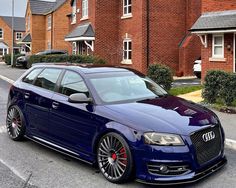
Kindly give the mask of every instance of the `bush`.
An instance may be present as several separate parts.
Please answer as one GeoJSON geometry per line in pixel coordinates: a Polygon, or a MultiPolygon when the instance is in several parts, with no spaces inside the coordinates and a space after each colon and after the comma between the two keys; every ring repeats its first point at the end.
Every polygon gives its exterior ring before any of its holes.
{"type": "Polygon", "coordinates": [[[165,90],[170,90],[172,82],[173,82],[173,76],[171,71],[170,68],[164,65],[160,64],[152,64],[154,65],[150,65],[148,69],[148,77],[149,77],[158,84],[163,86],[165,90]]]}
{"type": "MultiPolygon", "coordinates": [[[[8,65],[11,65],[11,54],[8,54],[3,57],[3,61],[8,65]]],[[[16,60],[17,58],[23,55],[19,54],[15,55],[14,53],[13,60],[13,65],[15,68],[16,60]]]]}
{"type": "Polygon", "coordinates": [[[93,56],[77,55],[33,55],[29,57],[29,62],[28,62],[30,66],[35,63],[49,63],[66,62],[78,64],[91,64],[89,63],[98,64],[104,64],[106,63],[105,60],[102,59],[98,57],[93,56]]]}
{"type": "Polygon", "coordinates": [[[236,74],[228,74],[227,78],[227,82],[225,82],[224,89],[222,93],[222,96],[221,96],[225,102],[226,105],[228,106],[232,105],[232,104],[236,98],[236,87],[235,89],[236,83],[236,74]]]}
{"type": "Polygon", "coordinates": [[[236,92],[235,88],[236,84],[236,75],[234,74],[229,73],[222,71],[217,71],[219,70],[215,71],[209,71],[206,76],[205,79],[204,87],[203,92],[203,97],[206,101],[210,103],[214,103],[217,101],[222,101],[227,105],[231,105],[236,98],[236,92]]]}

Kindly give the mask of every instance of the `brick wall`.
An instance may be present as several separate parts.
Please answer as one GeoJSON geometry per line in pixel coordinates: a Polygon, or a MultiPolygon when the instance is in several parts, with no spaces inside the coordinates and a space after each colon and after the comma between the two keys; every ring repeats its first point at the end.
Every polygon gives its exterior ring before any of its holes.
{"type": "Polygon", "coordinates": [[[175,72],[179,72],[179,49],[178,45],[183,37],[184,37],[186,32],[185,25],[186,6],[185,1],[181,0],[160,0],[158,1],[154,0],[150,0],[151,3],[150,10],[150,63],[158,63],[165,64],[172,68],[175,72]]]}
{"type": "Polygon", "coordinates": [[[178,72],[179,76],[182,75],[193,75],[193,69],[194,61],[200,57],[201,55],[201,43],[199,38],[195,35],[191,35],[188,31],[200,16],[201,14],[201,0],[187,0],[186,3],[186,17],[185,26],[186,34],[184,39],[179,47],[179,70],[178,72]]]}
{"type": "Polygon", "coordinates": [[[46,22],[45,20],[45,16],[41,15],[33,15],[32,18],[31,26],[32,28],[31,32],[32,42],[32,52],[30,53],[34,54],[40,51],[44,51],[45,49],[45,38],[46,34],[45,27],[46,22]]]}
{"type": "Polygon", "coordinates": [[[97,55],[101,57],[107,61],[111,64],[116,65],[118,64],[120,59],[118,53],[119,55],[120,51],[119,37],[119,1],[103,0],[96,0],[97,4],[95,12],[95,31],[96,35],[95,44],[95,55],[97,55]]]}
{"type": "Polygon", "coordinates": [[[68,22],[68,18],[67,15],[71,13],[71,10],[70,1],[67,1],[67,2],[54,12],[52,16],[52,24],[53,22],[52,30],[53,34],[52,35],[52,47],[53,49],[66,50],[69,52],[70,50],[70,43],[69,43],[65,41],[65,37],[69,32],[68,22]]]}
{"type": "Polygon", "coordinates": [[[222,11],[236,9],[236,4],[235,0],[202,0],[202,12],[207,12],[222,11]]]}
{"type": "MultiPolygon", "coordinates": [[[[77,7],[80,11],[77,15],[77,24],[73,25],[70,24],[71,20],[67,18],[69,23],[69,30],[71,31],[80,24],[86,22],[91,22],[95,30],[96,37],[95,42],[95,54],[103,58],[111,64],[116,65],[123,65],[121,63],[123,56],[123,41],[126,36],[132,40],[132,65],[126,65],[140,71],[146,74],[147,66],[147,32],[146,28],[147,24],[146,19],[147,12],[146,7],[146,0],[132,0],[132,17],[123,19],[122,17],[123,13],[122,6],[123,0],[114,1],[106,0],[89,1],[89,20],[80,20],[82,12],[81,11],[81,1],[77,0],[77,7]]],[[[188,30],[200,15],[201,11],[201,0],[150,0],[150,45],[149,49],[150,57],[150,63],[162,63],[171,67],[174,71],[178,72],[180,67],[179,54],[179,44],[186,35],[188,30]]],[[[184,58],[185,69],[180,69],[186,74],[191,74],[193,62],[197,56],[200,56],[200,41],[194,37],[193,37],[186,52],[184,52],[186,58],[184,58]],[[194,57],[190,56],[194,53],[194,57]],[[190,48],[194,46],[195,44],[195,48],[190,48]],[[190,60],[192,64],[189,65],[190,60]]]]}
{"type": "Polygon", "coordinates": [[[130,65],[126,65],[127,66],[138,70],[142,72],[146,72],[146,60],[144,57],[145,55],[146,57],[144,45],[146,48],[146,33],[144,33],[146,29],[146,20],[143,19],[147,18],[142,16],[146,15],[145,9],[146,5],[146,1],[142,0],[138,1],[132,1],[132,17],[130,18],[122,18],[123,14],[123,0],[119,1],[119,34],[117,51],[118,59],[118,65],[124,65],[122,64],[121,63],[123,59],[123,40],[127,37],[132,40],[132,64],[130,65]]]}
{"type": "Polygon", "coordinates": [[[212,56],[212,35],[208,35],[208,47],[206,48],[202,47],[202,78],[203,80],[208,70],[224,70],[230,72],[234,71],[233,70],[233,34],[225,34],[224,43],[224,54],[225,61],[210,61],[210,59],[212,56]],[[227,45],[229,44],[231,45],[231,49],[229,50],[227,49],[227,45]]]}

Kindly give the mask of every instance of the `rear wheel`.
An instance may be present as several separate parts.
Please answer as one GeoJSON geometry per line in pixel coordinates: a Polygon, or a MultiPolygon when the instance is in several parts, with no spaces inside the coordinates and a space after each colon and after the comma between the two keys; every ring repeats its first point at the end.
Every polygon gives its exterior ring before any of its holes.
{"type": "Polygon", "coordinates": [[[113,183],[121,183],[129,179],[131,175],[133,167],[133,162],[130,150],[128,145],[124,139],[118,134],[114,133],[109,133],[104,136],[101,139],[98,145],[97,155],[98,165],[100,169],[101,172],[106,179],[113,183]]]}
{"type": "Polygon", "coordinates": [[[25,132],[25,123],[23,115],[20,109],[17,106],[13,106],[8,109],[6,124],[8,134],[12,140],[19,141],[17,140],[22,140],[24,136],[25,132]]]}

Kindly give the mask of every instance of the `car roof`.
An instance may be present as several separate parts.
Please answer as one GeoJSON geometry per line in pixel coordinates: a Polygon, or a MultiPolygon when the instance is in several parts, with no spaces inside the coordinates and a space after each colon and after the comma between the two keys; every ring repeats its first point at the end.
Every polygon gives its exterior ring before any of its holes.
{"type": "Polygon", "coordinates": [[[58,68],[76,70],[84,73],[85,74],[103,73],[116,72],[133,72],[136,74],[141,75],[139,76],[144,76],[143,74],[133,69],[125,67],[118,66],[102,65],[96,65],[80,64],[62,63],[39,63],[32,66],[35,67],[49,67],[58,68]]]}
{"type": "Polygon", "coordinates": [[[61,50],[51,49],[49,50],[41,51],[35,54],[41,54],[50,53],[54,53],[52,52],[57,53],[55,52],[62,53],[67,53],[67,51],[65,50],[61,50]]]}

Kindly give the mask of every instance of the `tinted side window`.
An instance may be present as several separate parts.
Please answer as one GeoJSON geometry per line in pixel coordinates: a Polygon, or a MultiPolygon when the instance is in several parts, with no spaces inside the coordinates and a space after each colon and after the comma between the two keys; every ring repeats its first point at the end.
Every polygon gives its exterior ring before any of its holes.
{"type": "Polygon", "coordinates": [[[89,96],[89,94],[88,89],[83,80],[79,74],[71,71],[66,71],[66,72],[62,80],[61,85],[59,91],[61,93],[65,95],[70,96],[71,94],[78,93],[83,93],[89,96]]]}
{"type": "Polygon", "coordinates": [[[39,87],[53,91],[54,91],[56,84],[57,81],[61,72],[61,70],[60,69],[46,68],[37,78],[34,85],[35,85],[39,87]]]}
{"type": "Polygon", "coordinates": [[[23,82],[25,82],[31,84],[32,84],[37,75],[42,71],[42,68],[37,68],[39,69],[35,69],[28,74],[23,80],[23,82]]]}

